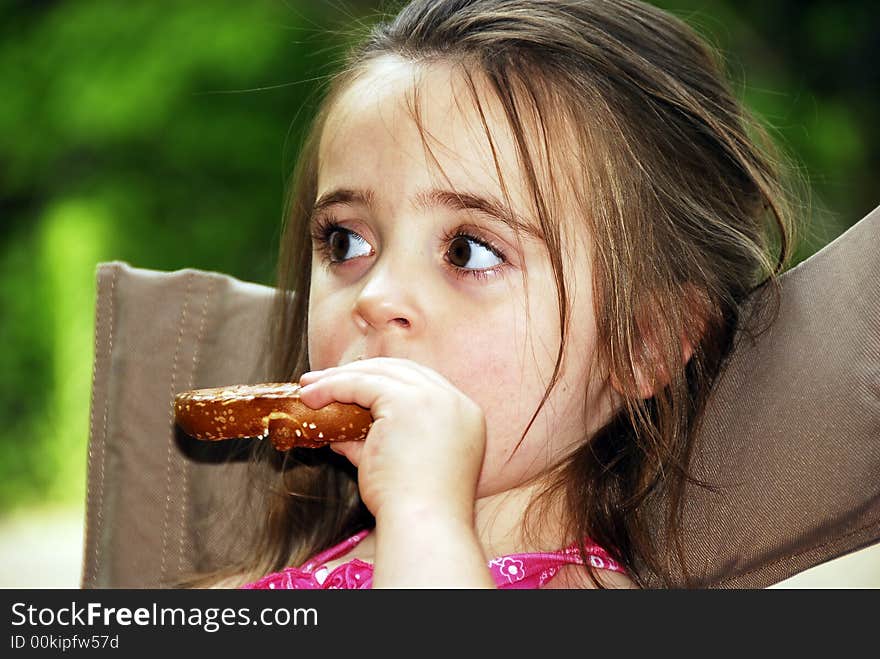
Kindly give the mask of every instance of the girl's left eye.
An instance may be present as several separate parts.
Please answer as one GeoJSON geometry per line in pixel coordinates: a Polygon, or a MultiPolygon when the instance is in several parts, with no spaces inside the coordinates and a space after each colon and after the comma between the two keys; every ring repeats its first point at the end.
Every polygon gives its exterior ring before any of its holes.
{"type": "Polygon", "coordinates": [[[479,278],[484,278],[497,271],[505,262],[503,254],[496,248],[481,239],[466,233],[456,233],[450,240],[446,258],[455,268],[469,276],[475,276],[479,278]]]}

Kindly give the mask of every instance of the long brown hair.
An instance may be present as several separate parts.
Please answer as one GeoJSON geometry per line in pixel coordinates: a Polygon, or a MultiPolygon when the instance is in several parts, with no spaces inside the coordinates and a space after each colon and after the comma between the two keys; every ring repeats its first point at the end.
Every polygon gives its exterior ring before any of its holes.
{"type": "MultiPolygon", "coordinates": [[[[597,365],[618,384],[624,401],[611,420],[553,471],[554,479],[529,512],[559,496],[567,503],[564,522],[568,538],[591,538],[621,563],[640,586],[649,572],[668,582],[676,564],[687,575],[683,550],[659,552],[644,503],[661,495],[669,502],[664,531],[675,540],[683,488],[692,480],[688,468],[708,395],[730,352],[735,332],[751,327],[746,302],[765,297],[778,301],[777,276],[789,265],[793,252],[794,185],[789,182],[785,157],[732,93],[721,57],[681,20],[650,5],[630,0],[414,0],[390,20],[373,25],[332,80],[300,153],[286,201],[271,344],[275,379],[296,381],[308,368],[307,339],[311,253],[308,221],[317,192],[318,145],[324,123],[339,94],[378,57],[393,56],[417,64],[439,62],[456,67],[470,84],[472,100],[482,111],[474,76],[481,76],[500,102],[517,145],[519,162],[555,273],[562,343],[543,405],[559,376],[570,314],[562,255],[561,196],[575,199],[580,230],[592,236],[594,302],[598,336],[597,365]],[[546,148],[536,153],[527,136],[538,126],[546,148]],[[640,384],[646,377],[656,385],[650,398],[640,394],[640,384]],[[682,337],[694,348],[689,361],[682,352],[682,337]]],[[[250,579],[295,563],[375,522],[358,496],[355,470],[329,450],[277,454],[262,444],[256,445],[254,461],[272,481],[259,542],[248,561],[223,572],[250,579]]],[[[589,577],[600,586],[589,560],[584,563],[589,577]]]]}

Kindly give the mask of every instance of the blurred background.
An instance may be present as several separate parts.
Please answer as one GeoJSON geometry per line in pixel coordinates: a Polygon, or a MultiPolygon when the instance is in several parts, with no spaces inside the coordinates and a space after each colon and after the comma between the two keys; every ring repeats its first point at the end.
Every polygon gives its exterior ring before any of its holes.
{"type": "MultiPolygon", "coordinates": [[[[120,259],[137,267],[168,270],[190,267],[220,272],[271,286],[279,233],[284,183],[295,161],[304,125],[313,112],[318,82],[332,71],[356,27],[376,20],[379,2],[280,0],[192,0],[170,3],[98,0],[5,0],[0,9],[0,416],[0,586],[79,586],[92,361],[96,263],[120,259]]],[[[880,204],[880,39],[877,0],[739,0],[664,0],[656,3],[682,17],[723,51],[739,94],[800,166],[810,185],[809,231],[796,259],[802,261],[880,204]]],[[[880,586],[880,551],[869,549],[801,574],[782,586],[880,586]]]]}

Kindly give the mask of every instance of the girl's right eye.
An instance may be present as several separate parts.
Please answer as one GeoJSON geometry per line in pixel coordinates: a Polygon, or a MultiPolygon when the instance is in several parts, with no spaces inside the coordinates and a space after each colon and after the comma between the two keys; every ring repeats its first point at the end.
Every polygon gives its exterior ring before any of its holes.
{"type": "Polygon", "coordinates": [[[313,243],[324,259],[333,264],[340,263],[361,256],[367,256],[371,254],[372,248],[363,238],[356,233],[342,227],[333,220],[326,220],[322,219],[317,221],[311,235],[313,243]]]}

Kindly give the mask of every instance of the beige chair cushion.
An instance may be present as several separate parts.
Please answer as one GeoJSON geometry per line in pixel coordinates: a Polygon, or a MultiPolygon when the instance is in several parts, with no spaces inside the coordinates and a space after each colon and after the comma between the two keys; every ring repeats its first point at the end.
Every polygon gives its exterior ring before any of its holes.
{"type": "MultiPolygon", "coordinates": [[[[813,566],[877,542],[880,537],[880,207],[819,252],[783,275],[783,299],[778,321],[754,344],[740,343],[712,398],[700,441],[703,447],[696,474],[727,486],[717,495],[696,488],[688,499],[684,520],[686,551],[703,587],[766,587],[813,566]]],[[[266,380],[264,336],[273,289],[220,274],[189,269],[167,273],[138,269],[117,261],[98,266],[94,372],[89,448],[84,587],[162,587],[189,570],[218,566],[244,553],[256,519],[238,506],[245,483],[245,462],[224,462],[174,430],[172,410],[173,395],[187,389],[266,380]]]]}

